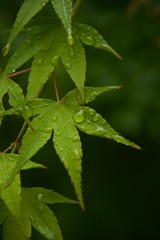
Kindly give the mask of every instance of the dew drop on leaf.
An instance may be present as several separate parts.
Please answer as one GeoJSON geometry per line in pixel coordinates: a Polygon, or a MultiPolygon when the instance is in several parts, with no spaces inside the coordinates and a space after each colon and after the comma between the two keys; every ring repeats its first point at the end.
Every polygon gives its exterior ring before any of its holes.
{"type": "Polygon", "coordinates": [[[61,132],[59,131],[55,131],[55,135],[57,136],[61,136],[61,132]]]}
{"type": "Polygon", "coordinates": [[[43,138],[47,138],[47,134],[43,134],[42,137],[43,138]]]}
{"type": "Polygon", "coordinates": [[[29,218],[31,222],[31,223],[35,222],[35,218],[31,215],[30,214],[29,218]]]}
{"type": "Polygon", "coordinates": [[[74,135],[76,136],[73,136],[72,140],[74,141],[72,142],[77,142],[80,138],[78,135],[74,135]]]}
{"type": "Polygon", "coordinates": [[[45,2],[41,4],[43,8],[46,4],[46,2],[45,2]]]}
{"type": "Polygon", "coordinates": [[[57,116],[54,115],[52,118],[52,121],[55,122],[57,121],[57,116]]]}
{"type": "Polygon", "coordinates": [[[73,46],[74,44],[74,40],[72,36],[68,36],[68,41],[69,45],[73,46]]]}
{"type": "Polygon", "coordinates": [[[84,114],[84,110],[82,109],[81,108],[79,112],[78,110],[78,112],[74,114],[73,118],[76,123],[82,123],[83,122],[85,118],[84,114]]]}
{"type": "Polygon", "coordinates": [[[80,37],[81,41],[85,44],[89,46],[93,46],[95,43],[95,41],[92,36],[90,36],[84,33],[82,33],[80,37]]]}
{"type": "Polygon", "coordinates": [[[58,59],[58,56],[55,56],[51,58],[51,63],[54,67],[58,59]]]}
{"type": "Polygon", "coordinates": [[[47,127],[47,128],[43,130],[44,132],[49,133],[53,130],[52,129],[51,127],[47,127]]]}
{"type": "Polygon", "coordinates": [[[80,126],[80,130],[82,131],[86,131],[86,127],[84,126],[80,126]]]}
{"type": "Polygon", "coordinates": [[[74,152],[74,158],[75,160],[79,160],[82,156],[81,152],[77,149],[75,149],[74,152]]]}
{"type": "Polygon", "coordinates": [[[55,145],[58,146],[59,144],[58,140],[57,142],[56,140],[55,145]]]}
{"type": "Polygon", "coordinates": [[[94,116],[95,112],[95,110],[94,109],[90,109],[89,107],[88,112],[90,116],[94,116]]]}
{"type": "Polygon", "coordinates": [[[99,115],[97,114],[93,116],[93,120],[94,122],[98,120],[99,119],[99,115]]]}
{"type": "Polygon", "coordinates": [[[81,173],[81,168],[77,168],[76,171],[77,173],[81,173]]]}
{"type": "Polygon", "coordinates": [[[64,148],[62,147],[61,146],[59,150],[62,152],[63,152],[64,148]]]}
{"type": "Polygon", "coordinates": [[[43,212],[45,210],[43,205],[41,203],[38,207],[39,211],[43,212]]]}
{"type": "Polygon", "coordinates": [[[67,68],[68,70],[71,69],[72,66],[71,65],[68,61],[67,63],[65,63],[66,70],[67,68]]]}
{"type": "Polygon", "coordinates": [[[38,67],[39,66],[42,64],[42,59],[38,59],[40,60],[36,60],[35,63],[38,67]]]}
{"type": "Polygon", "coordinates": [[[64,165],[64,167],[68,170],[70,166],[68,165],[70,164],[66,161],[65,157],[62,157],[62,161],[64,165]]]}

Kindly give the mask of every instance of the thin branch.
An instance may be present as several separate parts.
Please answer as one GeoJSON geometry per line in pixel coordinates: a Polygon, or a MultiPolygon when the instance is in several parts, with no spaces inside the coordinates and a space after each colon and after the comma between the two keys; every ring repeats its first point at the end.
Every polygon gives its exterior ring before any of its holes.
{"type": "Polygon", "coordinates": [[[10,78],[14,76],[16,76],[29,71],[32,69],[30,68],[28,69],[26,69],[16,72],[13,73],[5,76],[5,78],[10,78]]]}
{"type": "Polygon", "coordinates": [[[15,153],[17,150],[18,146],[20,142],[27,127],[27,123],[25,121],[15,141],[15,143],[13,148],[11,152],[11,153],[15,153]]]}
{"type": "Polygon", "coordinates": [[[55,73],[53,73],[52,76],[52,78],[54,82],[54,86],[56,98],[57,102],[61,102],[60,101],[58,90],[57,83],[55,75],[55,73]]]}
{"type": "Polygon", "coordinates": [[[76,0],[76,1],[73,6],[71,19],[73,20],[73,19],[77,13],[78,10],[83,0],[76,0]]]}

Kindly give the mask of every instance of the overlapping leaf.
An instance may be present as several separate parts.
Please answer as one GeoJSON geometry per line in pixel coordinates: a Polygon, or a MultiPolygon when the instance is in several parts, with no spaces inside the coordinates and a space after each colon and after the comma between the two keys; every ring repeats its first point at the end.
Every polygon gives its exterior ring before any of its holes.
{"type": "MultiPolygon", "coordinates": [[[[26,40],[26,41],[17,51],[10,60],[7,66],[6,65],[5,73],[11,72],[19,67],[28,60],[35,55],[35,57],[32,66],[32,70],[29,77],[29,83],[28,88],[27,99],[32,99],[38,96],[39,93],[53,71],[57,63],[59,57],[60,57],[65,68],[68,73],[78,89],[79,89],[82,99],[84,94],[83,91],[85,80],[86,64],[85,57],[85,53],[83,47],[81,43],[98,48],[105,50],[113,54],[117,57],[120,58],[120,57],[107,43],[98,32],[96,29],[87,25],[83,24],[74,24],[74,43],[72,46],[68,44],[68,40],[65,32],[63,28],[58,25],[53,25],[51,28],[51,18],[45,18],[44,24],[41,30],[37,24],[37,20],[35,20],[33,26],[30,28],[33,29],[33,33],[31,35],[31,39],[26,40]],[[46,24],[46,31],[43,30],[46,24]]],[[[38,19],[42,20],[43,18],[38,19]]]]}
{"type": "Polygon", "coordinates": [[[51,190],[46,189],[38,187],[39,188],[22,188],[21,216],[20,221],[17,221],[9,211],[1,199],[0,200],[0,224],[4,223],[3,230],[3,238],[6,240],[29,240],[31,235],[31,225],[39,232],[48,240],[62,240],[62,235],[56,218],[53,213],[50,209],[45,203],[53,204],[56,203],[77,203],[77,202],[63,196],[51,190]],[[25,231],[24,229],[25,226],[25,231]]]}
{"type": "Polygon", "coordinates": [[[18,172],[15,177],[15,178],[11,184],[8,188],[5,188],[5,185],[8,180],[10,175],[14,168],[17,162],[15,159],[17,160],[17,156],[16,155],[0,154],[0,195],[3,200],[4,201],[8,208],[15,217],[18,218],[20,217],[20,209],[21,193],[20,178],[18,172]]]}
{"type": "MultiPolygon", "coordinates": [[[[0,99],[0,110],[1,108],[0,115],[1,122],[3,117],[6,114],[4,110],[3,104],[2,103],[2,99],[4,95],[4,94],[8,92],[9,98],[9,102],[10,106],[14,107],[14,112],[16,108],[16,110],[22,115],[28,124],[30,124],[30,122],[29,118],[31,115],[30,109],[26,106],[25,101],[25,99],[22,90],[19,85],[15,83],[15,82],[8,78],[1,77],[0,80],[0,94],[1,92],[0,99]]],[[[11,111],[12,113],[12,110],[11,111]]]]}
{"type": "Polygon", "coordinates": [[[61,21],[63,25],[66,30],[68,37],[68,41],[70,45],[73,45],[72,31],[71,24],[72,5],[73,0],[63,0],[59,1],[55,0],[51,0],[51,2],[55,10],[61,21]]]}
{"type": "MultiPolygon", "coordinates": [[[[88,134],[107,138],[112,139],[123,144],[139,149],[139,146],[131,142],[120,135],[109,125],[105,119],[93,109],[83,106],[79,105],[80,97],[80,92],[76,89],[66,95],[60,102],[55,102],[50,100],[44,101],[44,105],[42,99],[36,100],[30,103],[30,108],[35,115],[40,114],[34,118],[31,123],[33,130],[29,127],[22,141],[21,152],[20,156],[21,160],[17,165],[12,174],[12,180],[19,169],[22,168],[31,157],[36,154],[37,151],[46,144],[51,136],[53,130],[54,131],[53,140],[56,151],[59,156],[61,161],[66,169],[72,181],[79,201],[82,207],[84,207],[83,202],[81,186],[81,174],[82,170],[81,165],[82,151],[80,137],[76,127],[80,130],[88,134]]],[[[117,87],[106,87],[102,88],[86,87],[85,92],[86,102],[92,101],[100,94],[106,91],[119,88],[117,87]]]]}
{"type": "Polygon", "coordinates": [[[24,27],[30,20],[32,17],[36,15],[36,13],[40,11],[45,5],[49,0],[38,0],[34,1],[30,0],[25,0],[21,7],[19,11],[12,30],[7,44],[3,52],[5,56],[8,52],[11,44],[14,40],[17,35],[24,27]]]}

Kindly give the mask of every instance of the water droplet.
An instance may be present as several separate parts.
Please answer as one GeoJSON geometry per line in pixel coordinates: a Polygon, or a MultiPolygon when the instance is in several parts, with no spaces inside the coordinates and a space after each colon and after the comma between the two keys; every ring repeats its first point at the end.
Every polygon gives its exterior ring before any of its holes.
{"type": "Polygon", "coordinates": [[[61,132],[59,131],[55,131],[55,135],[57,136],[61,136],[61,132]]]}
{"type": "Polygon", "coordinates": [[[58,140],[57,142],[56,140],[55,145],[58,146],[59,144],[58,140]]]}
{"type": "Polygon", "coordinates": [[[93,33],[94,35],[98,35],[98,31],[95,29],[94,28],[93,33]]]}
{"type": "Polygon", "coordinates": [[[76,170],[77,173],[81,173],[82,171],[80,167],[79,166],[76,170]]]}
{"type": "Polygon", "coordinates": [[[45,2],[41,4],[43,8],[46,4],[46,2],[45,2]]]}
{"type": "Polygon", "coordinates": [[[17,71],[14,69],[13,68],[12,73],[15,73],[17,71]]]}
{"type": "Polygon", "coordinates": [[[47,127],[47,128],[43,130],[44,132],[49,133],[53,130],[52,129],[51,127],[47,127]]]}
{"type": "Polygon", "coordinates": [[[86,127],[84,126],[80,126],[80,130],[85,132],[86,131],[86,127]]]}
{"type": "Polygon", "coordinates": [[[69,55],[69,57],[73,58],[74,56],[74,52],[72,51],[70,51],[68,55],[69,55]]]}
{"type": "Polygon", "coordinates": [[[61,146],[59,150],[62,152],[63,152],[64,148],[62,147],[61,146]]]}
{"type": "Polygon", "coordinates": [[[69,119],[68,118],[67,123],[70,123],[72,121],[69,119]]]}
{"type": "Polygon", "coordinates": [[[75,160],[79,160],[82,156],[81,152],[79,151],[81,150],[75,149],[74,152],[74,158],[75,160]]]}
{"type": "Polygon", "coordinates": [[[99,115],[97,113],[94,117],[93,115],[93,120],[94,122],[98,120],[99,119],[99,115]]]}
{"type": "Polygon", "coordinates": [[[92,36],[87,35],[89,34],[82,33],[80,37],[81,41],[85,44],[89,46],[91,46],[95,44],[95,41],[92,36]]]}
{"type": "Polygon", "coordinates": [[[55,122],[57,121],[57,116],[54,115],[52,118],[52,121],[55,122]]]}
{"type": "Polygon", "coordinates": [[[90,108],[89,107],[88,112],[90,116],[94,116],[95,112],[95,110],[90,108]]]}
{"type": "Polygon", "coordinates": [[[65,157],[62,157],[62,161],[64,165],[64,166],[68,171],[69,167],[69,163],[66,161],[65,157]]]}
{"type": "Polygon", "coordinates": [[[39,211],[43,212],[45,210],[44,205],[40,204],[38,207],[39,211]]]}
{"type": "Polygon", "coordinates": [[[76,123],[80,123],[84,121],[85,117],[84,114],[84,110],[82,109],[81,108],[79,112],[78,110],[78,112],[74,114],[73,118],[76,123]]]}
{"type": "Polygon", "coordinates": [[[35,222],[35,218],[31,215],[30,214],[29,218],[32,223],[35,222]]]}
{"type": "Polygon", "coordinates": [[[68,62],[66,63],[65,64],[66,69],[69,69],[67,70],[71,69],[71,64],[68,62]]]}
{"type": "Polygon", "coordinates": [[[10,45],[8,43],[2,50],[2,52],[4,56],[7,55],[8,51],[9,51],[10,45]]]}
{"type": "Polygon", "coordinates": [[[56,63],[57,63],[58,57],[59,56],[55,56],[51,58],[51,63],[54,67],[56,63]]]}
{"type": "Polygon", "coordinates": [[[70,36],[72,35],[68,36],[68,41],[69,45],[73,46],[74,44],[74,40],[72,36],[70,36]]]}
{"type": "Polygon", "coordinates": [[[26,104],[25,108],[27,116],[30,117],[32,116],[32,111],[26,104]]]}
{"type": "Polygon", "coordinates": [[[77,135],[76,135],[75,136],[74,135],[72,139],[75,143],[76,142],[81,138],[77,135]]]}
{"type": "Polygon", "coordinates": [[[39,193],[37,196],[40,201],[43,196],[43,194],[39,193]]]}
{"type": "Polygon", "coordinates": [[[40,60],[36,60],[35,63],[36,65],[40,66],[42,63],[42,59],[38,59],[40,60]]]}
{"type": "Polygon", "coordinates": [[[43,134],[42,137],[43,138],[47,138],[47,134],[43,134]]]}

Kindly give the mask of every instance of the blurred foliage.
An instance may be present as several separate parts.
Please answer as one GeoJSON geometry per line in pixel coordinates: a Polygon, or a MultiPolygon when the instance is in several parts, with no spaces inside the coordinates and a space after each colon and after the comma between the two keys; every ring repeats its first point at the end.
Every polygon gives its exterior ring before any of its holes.
{"type": "MultiPolygon", "coordinates": [[[[159,160],[160,150],[160,68],[160,2],[156,0],[112,0],[87,0],[83,3],[75,20],[84,22],[97,28],[112,47],[124,58],[122,62],[99,50],[87,48],[87,85],[101,86],[110,85],[122,85],[123,87],[119,90],[105,94],[93,103],[94,107],[107,119],[116,130],[142,146],[143,151],[137,151],[106,140],[82,135],[84,153],[83,166],[83,175],[84,197],[87,211],[83,212],[76,206],[53,206],[58,218],[65,239],[102,239],[117,240],[122,239],[130,240],[139,238],[156,240],[160,239],[160,209],[159,205],[160,197],[160,165],[159,160]]],[[[63,168],[58,162],[56,154],[50,148],[50,143],[36,155],[35,159],[51,167],[52,171],[36,170],[23,174],[23,185],[35,186],[39,185],[52,188],[60,193],[73,196],[73,190],[67,175],[63,168]],[[28,185],[28,176],[31,180],[28,185]],[[64,181],[60,180],[63,175],[64,181]]],[[[0,7],[0,47],[4,46],[8,35],[6,30],[10,29],[20,6],[23,1],[1,0],[0,7]]],[[[10,119],[6,117],[1,130],[0,145],[1,150],[15,139],[21,119],[14,118],[10,119]]],[[[68,90],[64,80],[69,79],[60,65],[59,82],[63,81],[63,89],[60,89],[61,97],[68,90]]],[[[52,97],[53,93],[49,90],[54,87],[49,82],[41,95],[52,97]]],[[[0,53],[0,65],[4,65],[5,60],[0,53]]],[[[23,85],[21,77],[15,77],[16,81],[23,85]]],[[[51,13],[48,5],[43,13],[51,13]]],[[[69,87],[73,88],[72,82],[69,87]]],[[[36,232],[32,239],[37,236],[36,232]]],[[[18,39],[14,44],[18,44],[18,39]]],[[[27,74],[23,75],[27,78],[27,74]]]]}

